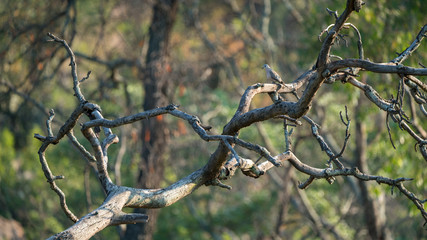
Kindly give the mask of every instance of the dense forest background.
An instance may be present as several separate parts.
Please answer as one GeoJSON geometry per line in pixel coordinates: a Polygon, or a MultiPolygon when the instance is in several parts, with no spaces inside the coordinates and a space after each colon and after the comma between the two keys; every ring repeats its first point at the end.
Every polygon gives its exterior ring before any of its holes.
{"type": "MultiPolygon", "coordinates": [[[[57,112],[52,126],[57,129],[73,110],[75,105],[66,51],[49,41],[46,33],[51,32],[66,40],[75,52],[81,79],[91,70],[89,78],[82,83],[81,88],[87,98],[101,106],[104,116],[111,119],[146,110],[148,74],[146,70],[149,30],[153,17],[154,0],[34,1],[5,0],[0,2],[0,217],[19,222],[27,239],[43,239],[61,231],[73,224],[62,211],[57,197],[46,182],[37,155],[40,142],[32,136],[36,133],[46,133],[46,122],[50,108],[57,112]]],[[[342,11],[346,1],[330,0],[307,1],[287,0],[179,0],[167,48],[167,61],[160,67],[165,74],[163,87],[158,89],[164,97],[163,106],[174,103],[187,112],[198,116],[218,134],[234,113],[244,90],[249,85],[266,81],[263,64],[268,63],[280,74],[285,82],[290,82],[314,65],[321,45],[318,37],[322,30],[336,20],[326,9],[342,11]]],[[[287,164],[255,180],[239,174],[225,183],[233,187],[231,191],[214,187],[203,187],[184,199],[166,208],[148,211],[155,225],[144,233],[148,239],[366,239],[373,237],[368,214],[373,211],[377,235],[385,239],[421,239],[427,236],[423,218],[411,201],[388,186],[369,182],[362,183],[351,177],[338,177],[332,185],[324,180],[316,181],[305,190],[298,189],[297,184],[307,179],[287,164]]],[[[321,125],[321,132],[338,153],[345,138],[346,127],[341,124],[339,113],[347,108],[352,123],[350,140],[342,159],[348,166],[359,166],[361,150],[367,163],[364,167],[366,172],[391,178],[406,177],[415,179],[405,183],[405,187],[423,198],[427,192],[425,162],[420,154],[414,150],[414,140],[394,123],[390,123],[390,131],[396,150],[392,147],[386,122],[386,113],[380,111],[358,90],[345,84],[324,84],[308,114],[321,125]],[[364,141],[367,148],[359,149],[358,141],[364,141]]],[[[164,187],[201,167],[217,145],[202,141],[183,121],[164,115],[161,130],[168,140],[162,147],[162,160],[150,165],[144,158],[143,143],[151,140],[159,129],[143,129],[144,122],[115,129],[121,143],[110,147],[110,172],[117,184],[131,186],[164,187]],[[154,183],[146,184],[144,170],[159,176],[154,183]]],[[[366,58],[376,62],[388,62],[407,47],[426,23],[427,4],[421,1],[369,0],[360,13],[353,14],[349,21],[360,29],[366,58]]],[[[52,171],[66,178],[58,183],[66,195],[69,208],[80,217],[101,204],[105,197],[90,167],[67,141],[63,141],[47,152],[52,171]]],[[[265,145],[276,154],[284,151],[283,120],[264,122],[252,128],[242,129],[240,137],[265,145]]],[[[292,148],[299,158],[321,168],[327,158],[311,134],[310,126],[294,127],[292,148]]],[[[361,79],[375,87],[383,97],[395,95],[399,82],[395,75],[375,75],[361,72],[361,79]]],[[[333,47],[333,53],[343,58],[357,58],[357,37],[353,30],[344,30],[345,36],[333,47]]],[[[93,239],[124,239],[130,231],[124,226],[106,228],[93,239]]],[[[405,64],[411,66],[426,65],[427,46],[424,42],[405,64]]],[[[255,99],[253,108],[272,104],[269,95],[255,99]]],[[[410,102],[405,102],[412,117],[416,112],[410,102]]],[[[416,123],[427,129],[425,117],[416,123]]],[[[79,132],[75,132],[77,138],[83,138],[79,132]]]]}

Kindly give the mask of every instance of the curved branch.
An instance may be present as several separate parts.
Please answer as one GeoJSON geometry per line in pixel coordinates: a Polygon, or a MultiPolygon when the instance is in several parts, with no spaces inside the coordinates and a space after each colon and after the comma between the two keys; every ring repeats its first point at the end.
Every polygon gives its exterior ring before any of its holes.
{"type": "Polygon", "coordinates": [[[45,156],[45,152],[50,143],[46,142],[44,143],[43,143],[38,152],[40,162],[42,166],[42,169],[44,173],[48,183],[49,183],[51,188],[58,196],[60,201],[60,205],[66,216],[74,222],[76,222],[79,220],[71,211],[68,207],[66,202],[66,198],[65,195],[60,188],[56,185],[55,180],[59,179],[63,179],[65,177],[54,176],[50,169],[47,161],[45,156]]]}
{"type": "MultiPolygon", "coordinates": [[[[229,178],[239,167],[247,176],[258,177],[274,166],[278,166],[287,160],[299,171],[309,175],[309,179],[299,187],[304,188],[308,186],[315,180],[323,178],[332,183],[335,176],[353,176],[364,181],[375,181],[395,186],[417,205],[423,216],[427,220],[422,201],[403,187],[402,181],[412,180],[407,178],[394,179],[364,174],[356,168],[346,168],[336,160],[339,169],[325,168],[316,168],[301,162],[291,151],[273,157],[264,147],[239,139],[238,134],[241,129],[255,123],[283,115],[296,119],[302,116],[308,111],[314,96],[326,78],[333,76],[343,77],[355,86],[363,90],[370,100],[382,109],[396,115],[400,113],[393,101],[383,100],[372,87],[356,80],[350,73],[336,72],[342,68],[355,67],[378,73],[397,73],[407,75],[427,75],[427,69],[420,69],[396,65],[405,59],[405,55],[395,63],[374,63],[359,59],[346,59],[329,63],[331,47],[352,11],[359,11],[364,2],[357,0],[348,0],[346,8],[331,28],[319,53],[315,67],[302,75],[292,83],[281,85],[279,90],[276,84],[258,84],[248,87],[242,96],[238,108],[233,117],[224,128],[222,135],[209,135],[197,117],[178,110],[175,104],[112,120],[103,118],[99,106],[86,102],[80,90],[74,54],[66,42],[51,34],[47,34],[55,41],[62,43],[70,56],[75,95],[79,101],[79,105],[67,121],[61,128],[55,137],[50,129],[48,137],[37,136],[43,143],[39,151],[39,156],[43,170],[51,186],[61,199],[61,205],[66,213],[74,221],[78,220],[68,209],[65,203],[65,197],[54,181],[62,178],[51,173],[44,155],[46,149],[51,143],[56,144],[66,133],[87,159],[94,159],[74,138],[72,130],[81,114],[86,113],[92,120],[84,123],[81,130],[91,144],[97,165],[98,176],[107,195],[103,204],[64,232],[53,237],[67,236],[72,233],[72,238],[87,239],[101,229],[113,225],[146,221],[148,217],[138,214],[127,214],[122,212],[123,207],[142,208],[160,208],[168,206],[187,196],[201,186],[210,184],[225,187],[219,180],[229,178]],[[108,176],[107,166],[108,158],[107,151],[110,144],[118,142],[118,138],[112,133],[111,128],[121,126],[162,114],[169,114],[186,120],[204,141],[218,141],[218,148],[211,155],[205,166],[165,188],[159,189],[140,189],[115,185],[108,176]],[[292,93],[301,88],[305,83],[308,83],[301,98],[296,102],[277,102],[269,106],[250,110],[250,105],[254,96],[260,93],[292,93]],[[261,163],[240,157],[234,149],[235,144],[253,151],[268,160],[261,163]],[[102,144],[92,128],[103,126],[106,137],[102,144]],[[231,151],[233,158],[227,161],[231,151]],[[85,232],[86,228],[93,232],[85,232]]],[[[414,133],[406,123],[392,116],[393,120],[397,121],[402,128],[407,131],[417,140],[422,152],[426,149],[426,142],[414,133]]],[[[113,68],[119,64],[130,64],[129,62],[117,63],[108,63],[88,57],[91,61],[97,61],[113,68]]],[[[333,155],[332,150],[327,149],[335,159],[341,154],[333,155]]],[[[412,47],[408,52],[415,51],[416,47],[412,47]]],[[[363,48],[359,54],[363,59],[363,48]]],[[[356,30],[355,26],[347,24],[356,30]]],[[[360,32],[358,34],[361,45],[360,32]]]]}
{"type": "Polygon", "coordinates": [[[316,68],[321,70],[322,72],[324,67],[327,63],[329,58],[331,48],[339,32],[342,28],[349,17],[352,11],[356,11],[358,12],[363,4],[363,2],[359,0],[348,0],[347,3],[346,7],[344,11],[339,17],[336,21],[334,25],[332,30],[330,31],[329,32],[323,43],[322,47],[318,56],[317,62],[315,66],[316,68]]]}
{"type": "Polygon", "coordinates": [[[335,72],[340,69],[345,68],[352,67],[356,67],[361,68],[368,71],[379,73],[395,73],[408,75],[412,75],[423,76],[427,75],[427,68],[414,68],[401,65],[397,65],[394,63],[374,63],[367,60],[357,59],[347,59],[343,60],[340,60],[332,62],[325,67],[331,72],[335,72]]]}
{"type": "MultiPolygon", "coordinates": [[[[323,169],[315,168],[310,166],[302,163],[292,152],[288,151],[275,157],[279,162],[289,161],[296,169],[310,176],[309,180],[305,184],[300,186],[304,188],[308,186],[315,178],[323,178],[327,179],[331,177],[338,176],[353,176],[363,181],[375,181],[380,184],[381,183],[396,187],[409,199],[417,206],[426,222],[427,222],[427,213],[424,208],[424,202],[418,198],[413,193],[409,191],[403,186],[403,182],[413,180],[409,178],[401,178],[393,179],[384,177],[365,174],[361,172],[356,168],[350,168],[338,169],[334,170],[329,168],[323,169]]],[[[258,165],[260,170],[265,171],[272,167],[271,163],[265,162],[258,165]]]]}
{"type": "Polygon", "coordinates": [[[410,134],[412,138],[414,138],[420,146],[421,153],[427,162],[427,154],[424,154],[424,150],[427,141],[421,136],[414,132],[410,126],[400,117],[401,111],[401,107],[397,106],[391,101],[384,100],[370,85],[361,82],[357,80],[353,77],[349,77],[348,83],[349,83],[363,90],[368,99],[375,104],[381,109],[385,111],[390,114],[393,121],[399,124],[400,128],[404,130],[410,134]]]}
{"type": "Polygon", "coordinates": [[[53,41],[61,43],[65,48],[67,51],[70,57],[70,64],[72,71],[71,70],[73,81],[73,87],[75,94],[75,95],[80,103],[84,103],[86,101],[81,91],[79,86],[80,82],[78,78],[77,71],[77,67],[74,54],[70,47],[65,40],[61,39],[50,33],[48,33],[48,35],[53,41]]]}
{"type": "Polygon", "coordinates": [[[340,162],[338,158],[340,158],[347,142],[348,138],[347,136],[348,132],[348,128],[349,126],[347,124],[346,135],[346,139],[344,143],[345,144],[342,149],[342,150],[339,154],[335,154],[329,146],[324,139],[319,133],[318,129],[319,125],[314,122],[313,120],[306,116],[303,117],[311,126],[312,133],[318,142],[323,152],[324,150],[327,155],[328,155],[330,159],[329,158],[328,164],[332,160],[339,169],[343,169],[344,165],[340,162]]]}
{"type": "Polygon", "coordinates": [[[399,64],[406,60],[419,46],[422,40],[426,37],[427,29],[427,24],[421,28],[421,29],[416,38],[408,48],[403,51],[400,55],[391,61],[393,63],[399,64]]]}
{"type": "MultiPolygon", "coordinates": [[[[351,23],[344,23],[343,27],[351,27],[356,33],[358,37],[358,42],[357,42],[359,57],[360,59],[364,59],[364,52],[362,42],[362,38],[360,32],[357,28],[356,26],[351,23]]],[[[323,30],[322,31],[318,36],[319,41],[321,41],[321,37],[324,33],[328,32],[330,28],[331,28],[336,24],[331,24],[323,30]]],[[[334,55],[330,55],[331,58],[334,55]]],[[[335,57],[339,58],[341,57],[336,56],[335,57]]],[[[333,13],[336,14],[336,13],[337,12],[333,13]]]]}
{"type": "Polygon", "coordinates": [[[106,146],[102,146],[94,132],[91,128],[87,129],[81,131],[86,138],[91,144],[92,148],[95,152],[95,156],[97,165],[98,173],[98,177],[101,182],[103,188],[107,193],[111,191],[114,186],[109,176],[107,169],[108,157],[106,153],[106,146]]]}
{"type": "MultiPolygon", "coordinates": [[[[411,81],[409,82],[405,82],[406,84],[407,85],[412,88],[416,88],[417,85],[419,87],[424,91],[427,92],[427,84],[424,83],[417,78],[411,75],[405,75],[405,79],[406,78],[411,81]],[[416,86],[415,86],[410,85],[411,83],[411,82],[415,84],[416,86]]],[[[417,102],[418,103],[426,103],[426,101],[420,102],[414,96],[414,98],[417,102]]]]}
{"type": "Polygon", "coordinates": [[[130,193],[124,206],[124,207],[143,208],[162,208],[170,205],[178,201],[186,196],[190,194],[206,182],[204,175],[204,169],[200,169],[196,171],[167,187],[162,189],[139,189],[127,187],[119,187],[122,191],[126,191],[130,193]]]}

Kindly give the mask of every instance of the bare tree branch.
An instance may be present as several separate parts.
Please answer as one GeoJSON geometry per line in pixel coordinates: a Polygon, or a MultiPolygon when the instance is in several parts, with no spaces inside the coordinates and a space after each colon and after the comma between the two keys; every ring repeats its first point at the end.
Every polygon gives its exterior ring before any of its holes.
{"type": "Polygon", "coordinates": [[[340,60],[332,62],[327,66],[330,72],[334,72],[339,69],[351,67],[356,67],[361,68],[368,71],[379,73],[396,73],[401,74],[423,76],[427,75],[427,69],[423,68],[414,68],[401,65],[397,65],[393,63],[374,63],[367,60],[357,59],[346,59],[344,60],[340,60]]]}
{"type": "Polygon", "coordinates": [[[70,47],[65,40],[59,38],[50,33],[48,33],[48,35],[53,41],[61,43],[64,46],[68,53],[70,57],[70,63],[73,81],[73,87],[75,94],[75,95],[79,101],[81,103],[85,102],[85,99],[80,90],[79,86],[80,82],[78,78],[77,72],[77,68],[75,60],[75,56],[73,52],[70,47]]]}
{"type": "MultiPolygon", "coordinates": [[[[346,117],[340,116],[346,128],[345,138],[342,149],[337,155],[333,152],[318,131],[318,125],[305,115],[310,108],[315,95],[326,79],[347,82],[363,91],[369,100],[375,103],[377,107],[387,112],[393,120],[416,140],[423,155],[427,156],[427,141],[412,130],[402,108],[404,93],[404,76],[417,86],[423,89],[424,84],[413,76],[427,76],[427,69],[407,67],[399,64],[417,48],[425,33],[416,38],[417,43],[406,50],[394,63],[373,63],[364,59],[360,33],[355,26],[346,22],[353,11],[359,12],[364,2],[356,0],[348,0],[345,10],[327,30],[327,35],[319,52],[316,64],[312,69],[307,71],[291,83],[278,86],[274,84],[256,84],[248,87],[241,97],[239,105],[233,117],[224,127],[221,135],[209,135],[208,128],[202,124],[199,118],[179,110],[177,105],[173,104],[111,120],[105,119],[99,106],[86,100],[80,89],[75,56],[67,42],[49,33],[48,35],[53,41],[61,43],[69,54],[74,94],[78,100],[78,104],[72,114],[56,133],[50,125],[55,112],[51,111],[47,123],[48,136],[34,135],[43,143],[38,152],[43,171],[51,187],[58,195],[64,212],[75,224],[63,232],[51,237],[51,239],[62,238],[88,239],[97,232],[108,226],[148,221],[148,216],[141,214],[129,214],[122,211],[124,207],[139,208],[162,208],[175,203],[204,185],[212,185],[232,189],[219,181],[232,177],[238,168],[246,175],[256,179],[275,166],[280,167],[287,161],[297,170],[308,175],[308,179],[298,186],[302,189],[307,188],[315,179],[326,179],[331,185],[336,176],[352,176],[363,181],[374,181],[395,187],[416,205],[427,222],[427,214],[424,208],[424,202],[403,186],[403,181],[410,181],[410,178],[391,178],[366,174],[355,168],[346,167],[337,159],[342,156],[350,136],[349,132],[350,122],[346,108],[346,117]],[[218,147],[211,155],[204,166],[167,187],[159,189],[143,189],[117,185],[109,177],[107,165],[109,160],[108,153],[109,146],[120,141],[111,129],[166,114],[186,120],[198,136],[205,141],[218,141],[218,147]],[[64,193],[56,186],[55,181],[65,177],[53,175],[45,157],[45,151],[52,144],[57,144],[66,134],[72,143],[89,162],[96,162],[97,176],[106,195],[103,204],[79,220],[67,207],[64,193]],[[274,156],[265,147],[239,138],[239,131],[244,128],[276,117],[281,117],[298,123],[298,119],[302,117],[311,124],[312,133],[329,159],[327,168],[317,168],[304,163],[291,151],[291,147],[287,144],[285,153],[274,156]],[[402,75],[396,99],[384,100],[373,87],[356,79],[357,73],[362,70],[378,73],[396,73],[402,75]],[[340,36],[339,32],[346,27],[350,27],[357,32],[358,38],[359,59],[344,59],[331,62],[330,48],[340,36]],[[295,93],[296,90],[303,90],[302,96],[294,101],[278,101],[267,106],[253,109],[249,108],[253,99],[257,94],[280,93],[295,93]],[[80,130],[91,145],[93,155],[76,140],[73,134],[73,130],[82,113],[91,119],[83,123],[80,130]],[[254,161],[240,156],[234,145],[240,146],[257,154],[260,158],[254,161]],[[96,127],[102,127],[105,137],[102,141],[96,133],[96,127]],[[331,162],[336,165],[338,169],[333,169],[331,162]],[[266,160],[259,163],[261,157],[266,160]]],[[[114,68],[121,64],[140,64],[130,61],[109,62],[86,56],[86,58],[114,68]]],[[[266,5],[263,33],[269,34],[267,30],[269,10],[266,5]]],[[[285,141],[290,141],[290,132],[286,129],[285,141]]],[[[416,91],[415,95],[420,95],[419,102],[424,98],[416,91]]],[[[211,42],[207,38],[204,40],[208,46],[211,42]]],[[[318,218],[313,220],[317,225],[320,221],[318,218]]],[[[218,54],[216,47],[212,46],[213,51],[218,54]]],[[[310,215],[315,218],[315,214],[310,215]]]]}
{"type": "Polygon", "coordinates": [[[408,48],[406,49],[397,57],[390,62],[394,63],[399,64],[406,60],[419,46],[426,35],[427,31],[427,24],[421,28],[421,29],[416,38],[408,48]]]}

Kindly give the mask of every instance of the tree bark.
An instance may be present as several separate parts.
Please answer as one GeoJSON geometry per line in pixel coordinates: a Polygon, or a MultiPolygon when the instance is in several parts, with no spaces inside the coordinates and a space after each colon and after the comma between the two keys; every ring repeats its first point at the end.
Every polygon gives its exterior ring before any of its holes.
{"type": "MultiPolygon", "coordinates": [[[[170,81],[170,73],[171,69],[168,61],[169,43],[172,28],[175,21],[178,5],[177,0],[158,0],[153,7],[153,17],[149,32],[150,39],[146,57],[146,67],[143,81],[145,93],[143,106],[144,110],[148,110],[167,105],[169,101],[168,93],[172,84],[170,81]]],[[[142,131],[140,135],[142,142],[141,159],[136,187],[141,188],[158,188],[164,177],[164,162],[166,158],[169,139],[169,133],[162,116],[154,118],[150,118],[142,122],[142,131]]],[[[125,239],[151,239],[155,229],[158,214],[158,210],[136,209],[135,212],[149,214],[149,222],[131,225],[128,225],[125,235],[125,239]]]]}

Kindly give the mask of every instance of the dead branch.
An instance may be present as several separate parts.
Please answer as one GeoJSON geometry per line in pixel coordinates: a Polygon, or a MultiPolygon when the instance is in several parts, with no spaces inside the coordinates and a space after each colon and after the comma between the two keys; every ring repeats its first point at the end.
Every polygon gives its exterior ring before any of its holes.
{"type": "MultiPolygon", "coordinates": [[[[340,153],[335,155],[318,132],[318,125],[305,115],[310,108],[315,95],[327,78],[342,79],[363,91],[368,98],[379,108],[387,112],[393,120],[416,140],[423,155],[427,155],[426,140],[413,131],[405,120],[405,116],[400,104],[403,94],[399,99],[385,100],[370,86],[357,80],[357,73],[362,70],[378,73],[395,73],[405,75],[427,75],[427,69],[407,67],[400,64],[407,57],[406,53],[394,63],[373,63],[363,59],[363,51],[360,34],[359,59],[346,59],[330,62],[331,47],[339,36],[340,30],[348,25],[358,32],[357,28],[346,23],[351,13],[360,10],[364,2],[355,0],[349,0],[344,11],[328,29],[317,59],[316,65],[291,83],[282,85],[277,89],[277,84],[256,84],[248,87],[241,97],[239,105],[233,117],[225,126],[221,135],[210,135],[197,117],[179,110],[177,104],[153,109],[108,121],[104,118],[98,105],[87,101],[80,90],[75,55],[65,40],[59,38],[49,33],[49,37],[63,46],[69,54],[74,94],[78,100],[78,104],[72,114],[56,133],[50,125],[55,112],[51,111],[47,123],[48,136],[34,135],[43,143],[38,152],[43,171],[51,187],[59,196],[61,206],[66,215],[76,223],[65,231],[50,238],[64,238],[87,239],[106,227],[119,224],[127,224],[147,221],[147,215],[123,213],[122,209],[126,207],[139,208],[162,208],[175,203],[204,185],[212,185],[232,189],[219,181],[232,177],[239,167],[245,175],[256,178],[262,175],[274,166],[282,166],[286,160],[297,170],[309,176],[308,180],[298,186],[302,189],[307,188],[315,179],[325,179],[332,184],[336,176],[352,176],[363,181],[374,181],[396,187],[417,206],[426,222],[427,214],[421,200],[403,186],[403,181],[413,180],[408,178],[399,178],[395,179],[379,176],[365,174],[356,168],[345,167],[338,159],[343,154],[350,136],[349,131],[350,121],[346,110],[346,120],[341,116],[342,121],[346,127],[346,138],[340,153]],[[207,161],[206,165],[165,188],[159,189],[142,189],[116,185],[109,176],[107,165],[109,160],[108,149],[110,145],[120,141],[111,129],[164,114],[166,114],[186,120],[198,136],[205,141],[218,141],[218,146],[207,161]],[[78,220],[67,207],[64,193],[56,186],[55,181],[65,177],[53,175],[45,157],[45,151],[52,144],[57,144],[67,134],[72,143],[87,160],[96,163],[97,176],[106,194],[106,198],[100,207],[78,220]],[[331,161],[335,163],[338,169],[333,169],[330,163],[327,168],[317,168],[304,163],[291,151],[289,145],[284,153],[274,156],[264,147],[238,138],[240,130],[255,123],[265,121],[279,116],[296,121],[302,117],[311,124],[313,134],[331,161]],[[251,100],[258,94],[277,92],[282,93],[292,93],[304,87],[303,95],[295,101],[278,101],[266,107],[250,109],[251,100]],[[82,124],[81,131],[95,154],[90,154],[74,137],[73,130],[78,120],[84,113],[90,120],[82,124]],[[254,152],[266,161],[258,163],[259,159],[255,161],[241,157],[233,146],[237,145],[254,152]],[[98,127],[102,127],[105,137],[102,141],[94,130],[98,127]],[[356,68],[351,71],[347,68],[356,68]]],[[[407,52],[414,52],[417,46],[413,46],[407,52]]],[[[286,141],[290,140],[290,132],[287,132],[286,141]]],[[[420,87],[420,83],[415,80],[410,80],[420,87]]],[[[403,82],[399,90],[403,90],[403,82]]]]}

